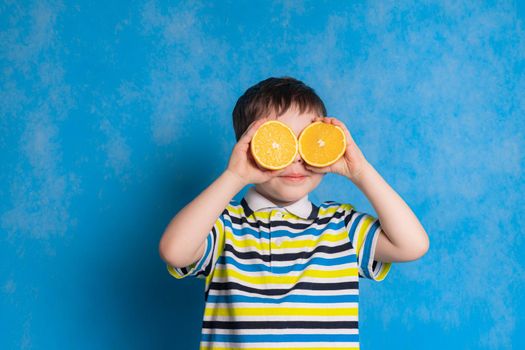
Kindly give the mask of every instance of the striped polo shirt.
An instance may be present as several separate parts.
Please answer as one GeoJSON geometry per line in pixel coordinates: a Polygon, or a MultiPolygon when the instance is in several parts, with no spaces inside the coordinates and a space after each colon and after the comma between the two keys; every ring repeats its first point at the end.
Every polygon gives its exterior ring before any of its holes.
{"type": "Polygon", "coordinates": [[[352,205],[326,201],[316,207],[306,196],[294,204],[284,207],[277,206],[261,195],[252,186],[241,201],[232,200],[216,221],[207,237],[206,248],[202,258],[184,269],[167,265],[168,270],[176,279],[191,276],[205,279],[205,302],[200,349],[273,349],[359,349],[358,319],[359,291],[359,276],[377,281],[383,280],[389,271],[391,264],[373,260],[374,250],[380,230],[379,220],[367,214],[356,211],[352,205]]]}

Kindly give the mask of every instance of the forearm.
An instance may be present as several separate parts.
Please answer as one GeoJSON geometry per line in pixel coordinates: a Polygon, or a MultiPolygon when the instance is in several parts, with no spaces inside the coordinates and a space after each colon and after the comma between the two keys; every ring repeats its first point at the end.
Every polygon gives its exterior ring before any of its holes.
{"type": "Polygon", "coordinates": [[[356,185],[366,196],[374,208],[380,221],[382,229],[390,241],[396,248],[407,252],[416,251],[425,251],[428,249],[429,241],[427,234],[419,221],[408,205],[404,201],[368,162],[357,179],[353,181],[356,185]]]}
{"type": "Polygon", "coordinates": [[[181,210],[171,221],[163,234],[159,244],[159,251],[162,258],[167,262],[175,266],[185,266],[190,263],[197,250],[204,241],[219,216],[230,201],[245,185],[241,179],[227,169],[217,179],[192,201],[181,210]]]}

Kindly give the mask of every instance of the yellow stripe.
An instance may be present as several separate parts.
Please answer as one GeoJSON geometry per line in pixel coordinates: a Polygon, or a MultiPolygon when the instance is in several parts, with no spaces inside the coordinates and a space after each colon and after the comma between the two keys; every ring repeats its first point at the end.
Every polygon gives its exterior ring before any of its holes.
{"type": "Polygon", "coordinates": [[[230,215],[231,216],[237,217],[240,218],[241,216],[245,216],[242,206],[233,206],[230,204],[228,204],[226,208],[230,215]]]}
{"type": "MultiPolygon", "coordinates": [[[[303,239],[301,240],[295,239],[288,241],[283,241],[278,248],[307,248],[305,247],[313,248],[319,245],[320,242],[334,242],[345,241],[349,235],[344,231],[336,233],[326,233],[314,239],[303,239]]],[[[239,239],[234,236],[230,229],[226,229],[226,237],[231,244],[235,247],[246,248],[250,248],[258,250],[269,250],[269,242],[264,242],[251,238],[247,238],[239,239]]],[[[272,247],[275,247],[272,243],[272,247]]]]}
{"type": "Polygon", "coordinates": [[[218,246],[216,258],[222,255],[224,247],[225,233],[224,226],[223,222],[219,219],[218,219],[215,226],[216,228],[217,236],[216,240],[217,239],[216,243],[218,246]]]}
{"type": "Polygon", "coordinates": [[[204,314],[206,316],[220,316],[224,317],[229,316],[273,316],[277,315],[282,316],[358,316],[358,307],[350,308],[339,308],[329,309],[325,307],[319,308],[306,308],[302,306],[297,308],[281,307],[265,307],[260,308],[246,307],[247,308],[236,307],[206,308],[204,314]]]}
{"type": "MultiPolygon", "coordinates": [[[[338,210],[342,209],[348,211],[352,210],[354,207],[349,204],[334,204],[327,207],[319,207],[318,217],[321,218],[327,216],[333,216],[338,210]]],[[[269,219],[273,219],[277,217],[271,215],[272,211],[255,211],[253,214],[256,220],[263,220],[267,221],[269,219]]],[[[229,213],[234,213],[236,217],[240,218],[241,216],[246,217],[246,215],[241,205],[240,207],[228,207],[229,213]],[[235,210],[230,209],[235,208],[235,210]]],[[[295,218],[300,218],[291,213],[290,212],[289,215],[295,218]]]]}
{"type": "Polygon", "coordinates": [[[344,211],[348,211],[349,213],[353,208],[354,210],[354,206],[348,203],[342,203],[340,206],[340,208],[344,210],[344,211]]]}
{"type": "Polygon", "coordinates": [[[342,207],[343,206],[333,205],[326,208],[321,207],[319,208],[318,217],[327,216],[333,216],[338,210],[338,209],[342,207]]]}
{"type": "Polygon", "coordinates": [[[295,284],[301,279],[306,277],[319,278],[338,278],[346,276],[358,276],[358,268],[349,268],[331,271],[326,271],[309,269],[304,271],[299,276],[281,275],[276,275],[248,276],[232,269],[216,268],[214,275],[219,278],[232,277],[247,283],[256,285],[271,284],[295,284]]]}
{"type": "Polygon", "coordinates": [[[383,262],[382,265],[381,269],[377,277],[376,278],[377,281],[381,281],[385,278],[389,271],[391,267],[391,263],[387,263],[383,262]]]}
{"type": "MultiPolygon", "coordinates": [[[[272,348],[264,347],[246,347],[242,346],[238,348],[230,347],[219,347],[215,345],[204,345],[200,347],[200,350],[230,350],[234,349],[251,350],[290,350],[290,347],[270,347],[272,348]]],[[[313,350],[359,350],[359,347],[354,347],[350,348],[346,347],[313,347],[302,345],[302,349],[313,350]]]]}
{"type": "Polygon", "coordinates": [[[372,217],[368,215],[361,219],[361,225],[358,231],[355,235],[354,239],[355,243],[354,247],[356,247],[356,253],[358,256],[361,251],[362,246],[364,243],[366,234],[369,229],[375,218],[372,217]]]}
{"type": "Polygon", "coordinates": [[[171,265],[167,265],[167,268],[170,274],[174,277],[178,279],[183,278],[171,265]]]}
{"type": "MultiPolygon", "coordinates": [[[[214,265],[218,258],[218,257],[222,255],[224,248],[225,232],[224,228],[224,224],[220,218],[218,218],[214,226],[215,226],[217,235],[216,236],[216,240],[215,244],[217,244],[217,253],[214,257],[214,261],[210,262],[214,265]]],[[[209,286],[213,277],[213,273],[210,273],[206,278],[206,286],[209,286]]],[[[235,208],[229,205],[228,210],[232,210],[235,208]]],[[[209,255],[212,255],[212,252],[210,252],[209,255]]],[[[213,249],[213,246],[210,248],[213,249]]]]}
{"type": "Polygon", "coordinates": [[[256,220],[258,220],[267,221],[270,217],[270,212],[268,211],[256,211],[258,212],[254,212],[253,214],[256,220]]]}

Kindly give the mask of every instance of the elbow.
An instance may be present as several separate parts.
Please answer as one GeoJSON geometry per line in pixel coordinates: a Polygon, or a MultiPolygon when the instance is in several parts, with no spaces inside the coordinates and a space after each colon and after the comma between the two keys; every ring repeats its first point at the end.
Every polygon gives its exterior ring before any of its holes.
{"type": "Polygon", "coordinates": [[[421,243],[418,244],[416,249],[414,249],[414,253],[415,257],[413,260],[416,260],[421,258],[428,252],[430,245],[429,239],[427,234],[425,232],[424,234],[424,238],[421,243]]]}
{"type": "Polygon", "coordinates": [[[158,250],[160,256],[163,261],[170,265],[174,267],[180,267],[178,266],[179,264],[178,259],[176,259],[177,254],[173,252],[170,248],[171,244],[169,246],[165,239],[161,239],[159,243],[158,250]]]}
{"type": "Polygon", "coordinates": [[[419,259],[423,257],[427,253],[429,249],[429,243],[428,236],[425,235],[425,239],[417,242],[413,242],[410,246],[399,250],[397,257],[395,261],[404,262],[414,261],[419,259]]]}

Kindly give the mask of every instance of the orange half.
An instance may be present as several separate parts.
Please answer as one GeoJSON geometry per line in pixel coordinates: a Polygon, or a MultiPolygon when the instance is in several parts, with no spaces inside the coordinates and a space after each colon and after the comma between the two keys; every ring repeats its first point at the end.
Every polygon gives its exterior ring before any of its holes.
{"type": "Polygon", "coordinates": [[[262,124],[257,130],[252,138],[250,145],[251,152],[256,162],[262,167],[267,169],[276,170],[282,169],[291,164],[296,158],[298,151],[298,144],[297,139],[292,129],[282,122],[275,120],[271,120],[262,124]]]}
{"type": "Polygon", "coordinates": [[[311,166],[320,167],[325,167],[333,164],[341,158],[345,152],[346,148],[346,137],[342,128],[335,125],[318,121],[307,126],[301,133],[298,140],[299,146],[299,152],[303,160],[311,166]]]}

